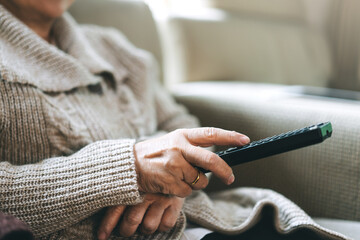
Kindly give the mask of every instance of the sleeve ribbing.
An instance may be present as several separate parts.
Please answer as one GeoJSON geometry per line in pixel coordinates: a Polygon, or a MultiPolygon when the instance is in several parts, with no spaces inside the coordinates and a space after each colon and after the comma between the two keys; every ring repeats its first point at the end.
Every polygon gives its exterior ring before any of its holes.
{"type": "Polygon", "coordinates": [[[141,197],[138,190],[137,179],[134,162],[133,146],[135,141],[131,139],[123,139],[121,140],[108,140],[100,141],[90,144],[71,156],[51,158],[34,164],[15,166],[6,161],[0,162],[0,210],[6,213],[14,215],[29,224],[36,236],[43,236],[71,225],[89,216],[98,210],[106,206],[123,204],[128,205],[136,204],[141,202],[141,197]]]}
{"type": "Polygon", "coordinates": [[[158,85],[155,92],[155,101],[158,120],[158,128],[169,132],[181,128],[190,128],[199,127],[200,125],[197,119],[193,116],[189,114],[185,107],[176,103],[171,95],[159,84],[158,85]]]}

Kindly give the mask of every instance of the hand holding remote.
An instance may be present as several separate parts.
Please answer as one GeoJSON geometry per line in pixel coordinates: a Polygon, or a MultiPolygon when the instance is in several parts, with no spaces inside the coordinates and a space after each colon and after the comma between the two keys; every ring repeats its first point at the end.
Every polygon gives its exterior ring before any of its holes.
{"type": "Polygon", "coordinates": [[[135,146],[135,164],[138,177],[138,182],[140,191],[148,193],[159,193],[175,195],[181,197],[185,197],[191,194],[193,189],[202,189],[206,187],[208,183],[207,177],[203,173],[198,171],[195,166],[211,171],[225,183],[230,185],[234,180],[232,170],[225,161],[216,154],[201,147],[206,147],[214,145],[230,145],[241,146],[250,142],[249,138],[242,134],[232,131],[228,131],[216,128],[196,128],[192,129],[182,129],[174,131],[161,137],[137,143],[135,146]]]}

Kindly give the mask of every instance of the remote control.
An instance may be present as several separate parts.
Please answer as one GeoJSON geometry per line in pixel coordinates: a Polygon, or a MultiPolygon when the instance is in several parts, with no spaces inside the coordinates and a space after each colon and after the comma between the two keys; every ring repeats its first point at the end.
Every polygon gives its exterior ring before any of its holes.
{"type": "MultiPolygon", "coordinates": [[[[230,148],[224,151],[216,152],[220,157],[226,161],[229,166],[233,166],[278,154],[293,150],[315,144],[322,142],[327,138],[331,137],[332,131],[332,126],[330,122],[326,122],[315,125],[291,131],[274,136],[266,138],[261,140],[255,141],[243,146],[230,148]]],[[[210,171],[203,169],[199,169],[206,173],[210,171]]]]}

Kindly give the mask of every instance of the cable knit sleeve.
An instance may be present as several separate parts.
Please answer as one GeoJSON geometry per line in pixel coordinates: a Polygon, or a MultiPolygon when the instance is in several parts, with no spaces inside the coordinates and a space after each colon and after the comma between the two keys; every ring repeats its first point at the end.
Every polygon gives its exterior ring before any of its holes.
{"type": "Polygon", "coordinates": [[[154,94],[156,111],[158,123],[158,129],[168,132],[181,128],[192,128],[201,126],[198,119],[190,114],[185,107],[177,103],[167,90],[162,86],[159,80],[158,65],[156,60],[151,54],[147,53],[147,60],[149,80],[154,88],[154,94]]]}
{"type": "Polygon", "coordinates": [[[158,128],[169,132],[175,130],[179,128],[188,128],[199,127],[199,122],[194,116],[190,115],[185,107],[176,103],[172,96],[158,83],[155,93],[155,101],[158,119],[158,128]]]}
{"type": "Polygon", "coordinates": [[[138,189],[134,161],[133,148],[134,140],[130,139],[108,140],[100,141],[90,144],[71,156],[51,158],[34,164],[16,166],[4,161],[0,162],[0,208],[3,212],[14,215],[29,224],[36,236],[43,236],[71,225],[87,217],[105,206],[122,204],[129,205],[140,203],[141,199],[138,189]]]}

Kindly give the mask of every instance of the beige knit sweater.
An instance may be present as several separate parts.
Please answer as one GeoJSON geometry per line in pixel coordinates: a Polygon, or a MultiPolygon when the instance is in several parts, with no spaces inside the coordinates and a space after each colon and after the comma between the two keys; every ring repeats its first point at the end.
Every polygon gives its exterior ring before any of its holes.
{"type": "MultiPolygon", "coordinates": [[[[0,4],[0,211],[14,215],[29,224],[38,239],[96,239],[96,232],[104,207],[118,204],[133,205],[142,201],[138,188],[134,164],[133,145],[136,140],[180,128],[198,126],[197,122],[162,89],[157,81],[156,66],[150,55],[134,47],[117,31],[93,26],[78,26],[71,17],[66,14],[55,23],[54,32],[58,47],[51,46],[15,18],[0,4]]],[[[282,196],[269,190],[247,188],[235,190],[213,195],[211,199],[201,191],[195,193],[187,199],[182,213],[173,229],[165,233],[156,233],[147,237],[137,234],[132,238],[167,239],[179,239],[185,226],[185,213],[190,220],[206,227],[230,234],[241,233],[259,221],[264,206],[271,206],[275,211],[275,228],[280,232],[286,233],[301,227],[311,229],[325,239],[344,239],[341,235],[323,229],[317,225],[298,207],[282,196]]],[[[111,239],[119,239],[115,231],[111,239]]]]}

